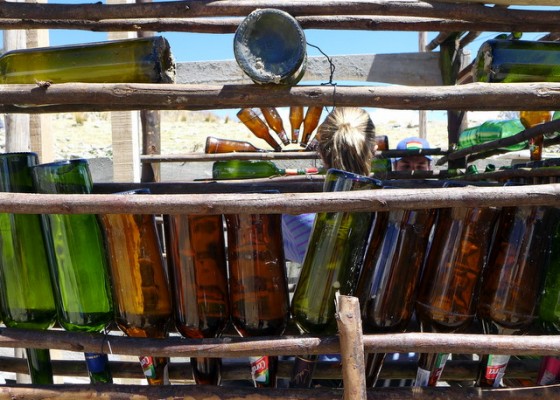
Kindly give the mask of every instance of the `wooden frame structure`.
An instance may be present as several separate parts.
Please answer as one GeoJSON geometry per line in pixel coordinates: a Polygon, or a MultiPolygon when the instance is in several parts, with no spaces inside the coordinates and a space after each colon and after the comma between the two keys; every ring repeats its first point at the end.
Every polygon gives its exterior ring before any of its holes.
{"type": "MultiPolygon", "coordinates": [[[[146,30],[168,30],[223,33],[232,32],[243,16],[259,6],[281,8],[296,16],[304,28],[480,31],[489,29],[505,31],[524,29],[549,33],[558,26],[560,12],[496,9],[466,0],[456,3],[397,0],[329,1],[317,3],[305,1],[181,1],[119,5],[88,4],[80,6],[0,2],[0,29],[87,29],[113,31],[146,30]]],[[[518,205],[557,205],[560,197],[560,184],[500,188],[398,189],[390,191],[339,193],[319,193],[315,190],[285,193],[277,196],[238,193],[238,188],[233,184],[221,186],[218,192],[210,196],[193,187],[191,194],[157,194],[152,196],[84,195],[64,195],[0,194],[0,211],[14,213],[180,213],[201,214],[234,213],[290,213],[328,211],[361,211],[462,206],[518,205]]],[[[425,334],[321,336],[244,339],[189,340],[176,338],[166,340],[138,339],[60,332],[35,332],[1,329],[0,345],[6,347],[36,347],[82,351],[91,350],[133,355],[149,354],[165,356],[243,356],[261,354],[282,355],[299,354],[303,348],[307,354],[324,354],[345,348],[342,371],[347,384],[355,379],[348,365],[354,355],[350,350],[357,347],[367,352],[432,350],[437,351],[505,354],[560,355],[560,337],[551,336],[533,337],[425,334]]],[[[55,111],[165,109],[174,110],[258,106],[321,105],[333,102],[333,89],[317,86],[265,89],[250,84],[220,85],[184,83],[173,85],[116,84],[0,85],[0,112],[43,114],[55,111]],[[28,104],[24,109],[17,104],[28,104]]],[[[453,87],[460,64],[456,56],[446,56],[457,51],[457,35],[444,34],[440,43],[444,85],[413,87],[338,87],[334,95],[336,104],[387,108],[430,109],[450,110],[450,141],[456,138],[463,110],[553,110],[559,103],[559,85],[552,83],[497,85],[477,83],[453,87]]],[[[560,395],[560,386],[518,389],[435,388],[419,391],[411,388],[366,390],[360,382],[356,392],[325,389],[303,390],[269,390],[209,388],[181,385],[162,388],[130,386],[117,387],[65,386],[42,388],[26,386],[5,386],[0,388],[0,398],[46,398],[54,395],[75,399],[100,395],[118,398],[131,398],[141,394],[147,398],[238,399],[341,399],[413,398],[420,399],[471,396],[487,399],[516,398],[520,399],[560,395]]],[[[498,4],[556,5],[544,0],[494,1],[498,4]]],[[[554,129],[556,125],[550,123],[545,129],[554,129]]]]}

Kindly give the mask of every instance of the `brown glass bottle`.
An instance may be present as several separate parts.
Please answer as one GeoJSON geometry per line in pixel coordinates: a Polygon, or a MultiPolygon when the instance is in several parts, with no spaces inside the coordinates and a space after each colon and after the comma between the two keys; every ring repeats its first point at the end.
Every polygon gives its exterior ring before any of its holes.
{"type": "MultiPolygon", "coordinates": [[[[537,125],[550,121],[552,116],[550,111],[520,111],[520,118],[521,122],[526,129],[530,128],[537,125]]],[[[543,142],[544,138],[542,134],[541,134],[529,139],[530,161],[540,161],[542,157],[543,142]]]]}
{"type": "MultiPolygon", "coordinates": [[[[365,333],[382,333],[403,332],[410,321],[413,311],[413,307],[422,265],[427,248],[430,234],[436,213],[435,208],[425,210],[395,210],[388,213],[386,227],[377,246],[368,248],[362,272],[355,292],[361,304],[362,324],[365,333]]],[[[382,355],[370,355],[366,361],[366,371],[370,375],[366,376],[367,386],[374,386],[377,380],[383,357],[382,355]]]]}
{"type": "Polygon", "coordinates": [[[313,132],[317,127],[323,110],[323,106],[310,106],[307,110],[303,123],[303,130],[302,137],[300,143],[300,147],[307,147],[310,139],[313,132]]]}
{"type": "MultiPolygon", "coordinates": [[[[103,214],[101,220],[105,234],[111,270],[115,307],[115,319],[120,329],[131,337],[166,338],[168,331],[168,327],[172,317],[172,309],[170,293],[163,262],[161,248],[153,215],[111,214],[103,214]]],[[[149,385],[160,385],[168,383],[167,367],[168,359],[164,357],[142,356],[140,360],[149,385]]]]}
{"type": "Polygon", "coordinates": [[[303,114],[303,106],[291,106],[289,113],[289,117],[291,128],[291,143],[296,143],[299,141],[300,129],[304,117],[303,114]]]}
{"type": "MultiPolygon", "coordinates": [[[[550,214],[550,208],[542,207],[519,206],[503,208],[498,221],[495,238],[483,276],[478,307],[478,315],[482,322],[486,333],[499,334],[523,334],[529,328],[536,317],[536,309],[541,287],[541,282],[549,256],[554,220],[550,214]]],[[[482,357],[477,386],[498,386],[507,365],[507,356],[490,355],[482,357]]]]}
{"type": "Polygon", "coordinates": [[[248,108],[244,108],[239,111],[237,115],[244,125],[248,127],[255,136],[266,141],[275,151],[281,151],[281,147],[271,135],[269,128],[266,124],[252,109],[248,108]]]}
{"type": "Polygon", "coordinates": [[[224,139],[208,136],[206,140],[204,153],[209,154],[225,153],[236,152],[266,152],[266,150],[260,149],[256,147],[250,143],[246,141],[241,141],[228,139],[224,139]]]}
{"type": "MultiPolygon", "coordinates": [[[[221,215],[170,215],[165,217],[167,248],[170,275],[174,298],[176,327],[185,338],[209,338],[218,337],[226,327],[230,317],[223,219],[221,215]]],[[[194,378],[197,384],[206,384],[219,385],[221,380],[221,358],[193,358],[191,362],[194,378]]]]}
{"type": "MultiPolygon", "coordinates": [[[[491,241],[495,222],[499,211],[495,208],[445,208],[439,210],[433,238],[424,268],[416,303],[416,312],[423,332],[440,332],[449,333],[461,331],[473,320],[476,310],[476,296],[483,268],[491,241]]],[[[435,386],[442,373],[448,354],[421,354],[415,386],[435,386]]]]}
{"type": "Polygon", "coordinates": [[[272,128],[277,134],[283,144],[286,145],[290,143],[290,141],[284,129],[282,118],[274,107],[262,107],[260,109],[264,117],[270,128],[272,128]]]}
{"type": "MultiPolygon", "coordinates": [[[[227,247],[230,289],[230,300],[232,320],[234,326],[241,336],[245,337],[277,335],[281,335],[287,326],[289,305],[281,229],[281,214],[231,214],[225,216],[227,227],[227,247]]],[[[274,386],[276,382],[276,369],[277,357],[252,357],[252,370],[256,386],[274,386]]]]}

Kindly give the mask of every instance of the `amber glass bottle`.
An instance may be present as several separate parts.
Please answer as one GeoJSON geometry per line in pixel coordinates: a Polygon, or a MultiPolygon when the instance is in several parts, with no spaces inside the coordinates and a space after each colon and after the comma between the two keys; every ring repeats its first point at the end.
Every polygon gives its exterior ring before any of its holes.
{"type": "Polygon", "coordinates": [[[245,126],[247,126],[255,136],[266,141],[275,151],[281,151],[282,148],[272,136],[268,127],[264,121],[250,108],[245,108],[240,110],[237,114],[238,117],[245,126]]]}
{"type": "Polygon", "coordinates": [[[266,150],[260,149],[256,147],[250,143],[246,141],[241,141],[229,139],[224,139],[208,136],[206,140],[204,153],[209,154],[225,153],[236,152],[266,152],[266,150]]]}
{"type": "Polygon", "coordinates": [[[286,145],[290,143],[290,141],[284,129],[282,118],[274,107],[262,107],[260,109],[264,117],[270,128],[272,128],[278,135],[282,143],[286,145]]]}
{"type": "Polygon", "coordinates": [[[313,132],[317,127],[319,123],[323,108],[322,106],[310,106],[307,110],[303,123],[303,130],[301,139],[300,144],[301,147],[307,147],[310,139],[313,132]]]}
{"type": "MultiPolygon", "coordinates": [[[[226,256],[223,219],[221,215],[168,215],[165,219],[168,261],[174,299],[176,327],[185,338],[209,338],[218,337],[228,324],[230,317],[228,290],[226,256]]],[[[221,380],[221,358],[212,358],[192,357],[191,364],[196,384],[206,384],[219,385],[221,380]]]]}
{"type": "MultiPolygon", "coordinates": [[[[356,289],[356,295],[360,300],[363,329],[365,333],[380,333],[403,332],[409,323],[414,309],[414,303],[423,262],[428,246],[430,234],[436,214],[436,209],[424,210],[397,210],[388,212],[386,226],[378,243],[372,242],[366,255],[363,270],[356,289]]],[[[375,385],[380,371],[384,355],[380,354],[371,354],[366,361],[366,377],[367,385],[371,387],[375,385]]]]}
{"type": "MultiPolygon", "coordinates": [[[[227,250],[229,265],[230,299],[232,323],[241,336],[246,337],[280,335],[284,332],[288,321],[289,312],[289,303],[281,229],[281,214],[229,214],[225,216],[227,227],[227,250]]],[[[275,386],[276,380],[277,357],[264,356],[252,358],[252,375],[256,386],[275,386]]]]}
{"type": "Polygon", "coordinates": [[[291,143],[297,143],[299,139],[300,133],[300,128],[304,118],[303,111],[303,106],[291,106],[289,113],[289,117],[291,128],[291,143]]]}
{"type": "MultiPolygon", "coordinates": [[[[521,122],[524,126],[527,129],[546,122],[550,121],[552,116],[550,111],[520,111],[520,118],[521,122]]],[[[542,157],[543,145],[544,136],[541,134],[529,139],[529,143],[530,157],[531,161],[540,161],[542,157]]]]}
{"type": "MultiPolygon", "coordinates": [[[[503,334],[522,334],[529,328],[536,317],[536,310],[543,277],[548,262],[555,219],[551,217],[551,208],[545,207],[517,206],[519,207],[506,207],[502,209],[497,225],[495,240],[490,253],[487,266],[484,271],[477,311],[486,333],[503,334]]],[[[478,386],[498,386],[509,361],[509,356],[495,355],[485,355],[481,361],[481,366],[477,382],[478,386]]]]}
{"type": "MultiPolygon", "coordinates": [[[[171,297],[162,256],[162,248],[158,237],[154,215],[112,214],[104,214],[100,216],[105,235],[112,280],[115,317],[117,324],[122,331],[131,337],[162,338],[167,337],[169,325],[172,317],[171,297]]],[[[141,356],[140,362],[149,385],[168,384],[167,358],[163,357],[141,356]]],[[[146,193],[146,191],[134,191],[125,193],[146,193]]]]}
{"type": "MultiPolygon", "coordinates": [[[[439,210],[432,243],[427,257],[416,303],[416,312],[423,332],[442,332],[446,333],[459,332],[466,328],[473,319],[476,311],[476,298],[482,272],[493,235],[495,223],[499,210],[495,208],[444,208],[439,210]]],[[[443,370],[448,354],[421,354],[415,386],[435,386],[443,370]]]]}

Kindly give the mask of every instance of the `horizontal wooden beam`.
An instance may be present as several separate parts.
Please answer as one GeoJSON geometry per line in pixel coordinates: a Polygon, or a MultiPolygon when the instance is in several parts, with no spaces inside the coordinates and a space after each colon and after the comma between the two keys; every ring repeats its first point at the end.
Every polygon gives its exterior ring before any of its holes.
{"type": "MultiPolygon", "coordinates": [[[[274,8],[283,10],[296,17],[308,16],[357,15],[403,16],[441,18],[448,19],[451,15],[455,19],[469,21],[511,22],[518,25],[521,30],[524,23],[560,21],[559,13],[537,10],[496,9],[471,2],[431,2],[403,0],[329,0],[318,2],[303,0],[252,0],[240,2],[235,0],[189,0],[179,1],[127,4],[104,4],[97,2],[78,4],[59,4],[53,3],[43,4],[0,2],[0,19],[35,20],[74,20],[101,21],[109,19],[168,18],[183,18],[245,16],[257,8],[274,8]]],[[[551,5],[557,0],[494,0],[495,3],[508,1],[527,2],[534,1],[533,5],[540,3],[551,5]]]]}
{"type": "Polygon", "coordinates": [[[280,193],[276,194],[236,193],[214,194],[211,198],[206,194],[164,194],[140,196],[124,196],[116,194],[72,195],[54,195],[18,193],[0,193],[0,211],[12,213],[100,214],[105,213],[168,214],[266,214],[287,213],[296,214],[312,212],[348,211],[355,212],[388,211],[395,209],[428,209],[446,207],[473,207],[533,205],[557,205],[560,200],[560,184],[526,186],[437,188],[379,190],[315,193],[280,193]]]}
{"type": "MultiPolygon", "coordinates": [[[[98,398],[109,399],[175,399],[206,400],[210,399],[221,400],[248,400],[252,399],[265,400],[340,400],[342,396],[342,389],[336,389],[321,387],[311,389],[273,389],[238,387],[222,387],[207,385],[200,386],[194,385],[171,385],[157,386],[135,385],[90,385],[77,384],[60,386],[50,385],[38,386],[24,385],[4,386],[0,387],[0,400],[52,399],[54,396],[58,399],[76,400],[98,398]]],[[[431,400],[435,399],[442,400],[470,399],[491,400],[532,400],[541,398],[552,399],[560,395],[560,384],[540,387],[506,388],[499,389],[471,387],[400,387],[372,388],[367,390],[367,400],[393,400],[402,399],[431,400]]]]}
{"type": "MultiPolygon", "coordinates": [[[[209,339],[188,339],[176,336],[164,339],[134,338],[130,337],[96,334],[77,333],[55,330],[40,331],[6,328],[1,330],[0,345],[6,347],[56,349],[79,352],[101,352],[109,354],[139,356],[147,354],[166,357],[201,357],[240,358],[265,354],[278,356],[300,354],[325,354],[340,353],[339,336],[278,336],[245,338],[237,337],[229,337],[209,339]]],[[[527,335],[522,337],[514,335],[453,334],[409,332],[411,333],[364,334],[363,339],[365,353],[398,353],[419,352],[434,353],[443,352],[459,354],[494,354],[543,356],[547,355],[560,356],[560,335],[545,335],[539,336],[527,335]]]]}
{"type": "Polygon", "coordinates": [[[262,106],[283,107],[294,105],[352,106],[417,110],[517,111],[522,110],[555,110],[560,102],[560,83],[510,83],[506,84],[476,83],[454,86],[331,86],[325,85],[313,86],[301,85],[290,87],[275,85],[192,85],[170,84],[98,84],[67,83],[46,85],[18,84],[0,85],[0,112],[13,113],[36,113],[84,110],[91,111],[111,111],[144,109],[157,110],[185,110],[224,109],[262,106]]]}
{"type": "MultiPolygon", "coordinates": [[[[514,20],[503,19],[499,21],[481,20],[477,19],[471,20],[458,19],[454,15],[449,15],[445,18],[392,16],[306,16],[296,18],[303,29],[380,31],[384,30],[395,31],[508,31],[520,30],[538,32],[549,32],[557,29],[559,22],[554,18],[549,17],[539,21],[532,18],[518,22],[514,20]]],[[[12,19],[0,18],[0,29],[56,29],[102,31],[110,32],[127,31],[136,32],[145,31],[168,32],[186,32],[220,34],[234,33],[243,19],[242,17],[225,17],[223,18],[174,18],[108,19],[99,21],[83,20],[72,20],[12,19]]]]}

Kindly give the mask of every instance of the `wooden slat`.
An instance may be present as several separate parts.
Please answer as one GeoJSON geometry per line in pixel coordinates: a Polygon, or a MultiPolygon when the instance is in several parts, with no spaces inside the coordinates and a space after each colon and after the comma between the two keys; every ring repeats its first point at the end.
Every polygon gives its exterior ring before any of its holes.
{"type": "Polygon", "coordinates": [[[471,110],[486,111],[555,110],[560,102],[560,83],[510,83],[506,84],[476,83],[457,86],[341,86],[313,86],[301,85],[290,87],[259,85],[222,85],[142,84],[100,84],[66,83],[52,85],[39,89],[34,85],[0,85],[0,112],[16,112],[25,113],[73,111],[78,110],[105,111],[145,109],[178,110],[222,109],[260,106],[283,107],[293,105],[326,105],[372,107],[395,109],[424,110],[471,110]],[[17,104],[27,104],[27,107],[18,107],[17,104]],[[52,104],[46,107],[41,105],[52,104]]]}
{"type": "Polygon", "coordinates": [[[109,195],[47,195],[16,193],[0,193],[0,211],[14,213],[55,213],[59,214],[84,213],[96,214],[105,213],[166,214],[195,214],[205,215],[228,214],[269,214],[344,211],[358,212],[387,211],[394,209],[428,209],[446,207],[498,206],[539,205],[558,205],[560,200],[560,184],[549,184],[545,185],[494,187],[427,188],[417,189],[370,190],[344,192],[263,194],[257,193],[219,193],[210,197],[206,194],[191,194],[135,196],[109,195]]]}
{"type": "Polygon", "coordinates": [[[471,4],[477,3],[484,4],[492,4],[507,5],[509,6],[514,5],[537,6],[557,6],[559,5],[557,0],[431,0],[438,3],[448,3],[471,4]]]}

